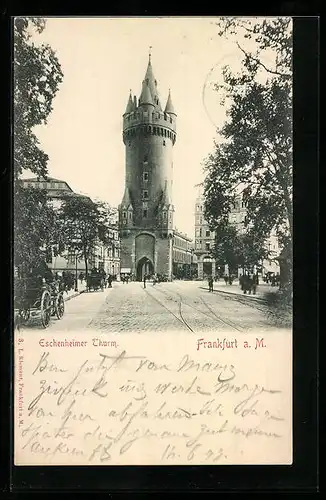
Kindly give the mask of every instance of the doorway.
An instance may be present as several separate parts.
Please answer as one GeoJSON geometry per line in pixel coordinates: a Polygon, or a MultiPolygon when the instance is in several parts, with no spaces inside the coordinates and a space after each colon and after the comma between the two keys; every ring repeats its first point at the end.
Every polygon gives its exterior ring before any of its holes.
{"type": "Polygon", "coordinates": [[[154,268],[153,264],[150,259],[146,258],[148,257],[142,257],[138,262],[136,270],[136,277],[137,281],[143,281],[145,273],[147,275],[152,275],[154,272],[154,268]]]}
{"type": "Polygon", "coordinates": [[[203,270],[204,276],[211,276],[212,274],[212,262],[205,262],[204,260],[203,265],[203,270]]]}

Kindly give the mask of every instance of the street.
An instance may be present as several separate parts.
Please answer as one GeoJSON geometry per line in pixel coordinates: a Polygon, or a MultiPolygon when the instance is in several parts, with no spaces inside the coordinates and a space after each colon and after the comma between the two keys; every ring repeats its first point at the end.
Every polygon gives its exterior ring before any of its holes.
{"type": "MultiPolygon", "coordinates": [[[[89,330],[107,333],[135,332],[140,333],[144,331],[187,331],[191,333],[210,331],[225,331],[244,332],[257,329],[264,331],[276,330],[268,312],[268,307],[263,297],[264,284],[258,288],[257,295],[243,295],[237,283],[230,286],[220,282],[214,285],[214,293],[209,293],[206,281],[175,281],[171,283],[159,283],[154,286],[151,282],[147,283],[145,290],[142,282],[133,282],[126,284],[119,282],[114,282],[113,287],[100,291],[84,293],[65,302],[65,313],[62,319],[51,318],[50,324],[46,331],[57,332],[89,330]]],[[[41,326],[29,324],[20,329],[25,330],[35,329],[42,331],[41,326]]]]}

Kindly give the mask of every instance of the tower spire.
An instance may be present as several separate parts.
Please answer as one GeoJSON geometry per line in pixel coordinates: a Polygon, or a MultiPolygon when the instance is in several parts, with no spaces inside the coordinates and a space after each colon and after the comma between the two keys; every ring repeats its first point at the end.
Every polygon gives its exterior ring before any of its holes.
{"type": "Polygon", "coordinates": [[[130,88],[130,92],[126,108],[125,113],[125,114],[128,113],[132,112],[134,109],[134,104],[132,98],[132,91],[130,88]]]}
{"type": "Polygon", "coordinates": [[[176,115],[172,101],[170,89],[169,88],[169,92],[167,101],[165,109],[166,114],[167,113],[172,114],[176,116],[176,115]]]}
{"type": "Polygon", "coordinates": [[[152,50],[152,46],[150,46],[149,49],[149,56],[147,68],[144,80],[147,85],[149,88],[153,101],[154,104],[157,109],[161,111],[161,105],[159,99],[157,86],[157,82],[154,75],[151,60],[152,50]]]}

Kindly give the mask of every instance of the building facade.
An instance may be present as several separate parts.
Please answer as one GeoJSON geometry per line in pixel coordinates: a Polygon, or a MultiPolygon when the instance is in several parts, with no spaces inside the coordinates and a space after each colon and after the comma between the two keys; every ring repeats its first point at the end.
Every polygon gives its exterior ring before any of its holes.
{"type": "MultiPolygon", "coordinates": [[[[120,248],[119,233],[117,225],[112,225],[109,229],[109,243],[105,245],[101,243],[96,244],[88,262],[89,269],[95,266],[104,268],[107,274],[112,274],[118,276],[120,272],[120,248]]],[[[39,178],[34,178],[22,179],[22,184],[23,188],[45,189],[47,195],[49,204],[56,210],[60,209],[64,199],[67,196],[81,197],[88,198],[87,196],[80,194],[74,192],[67,182],[62,180],[49,177],[45,179],[39,178]]],[[[75,252],[71,252],[65,251],[59,254],[57,245],[53,245],[52,247],[46,250],[46,261],[49,268],[54,272],[70,271],[75,274],[79,274],[81,272],[85,272],[85,263],[83,259],[77,259],[75,252]]]]}
{"type": "Polygon", "coordinates": [[[192,239],[187,236],[186,234],[182,233],[175,229],[173,236],[173,276],[176,278],[189,278],[189,279],[193,277],[193,258],[194,254],[192,242],[192,239]]]}
{"type": "Polygon", "coordinates": [[[174,233],[173,219],[174,207],[172,203],[172,193],[173,171],[172,151],[176,140],[176,114],[169,94],[164,108],[162,107],[150,56],[139,99],[130,94],[125,112],[123,116],[123,140],[125,147],[125,188],[123,198],[119,208],[119,223],[121,246],[121,268],[135,276],[137,280],[142,280],[144,275],[156,273],[165,275],[168,279],[172,279],[173,266],[173,239],[174,233]]]}
{"type": "Polygon", "coordinates": [[[204,199],[201,189],[195,203],[195,242],[194,253],[196,257],[197,265],[197,271],[198,279],[203,279],[208,276],[215,276],[220,273],[221,270],[218,263],[211,255],[210,253],[214,246],[215,238],[215,232],[210,230],[209,226],[204,217],[204,199]]]}
{"type": "Polygon", "coordinates": [[[99,243],[96,245],[95,252],[94,265],[99,269],[104,269],[107,274],[119,278],[120,272],[120,250],[119,229],[117,225],[112,225],[109,227],[108,242],[106,245],[99,243]]]}
{"type": "MultiPolygon", "coordinates": [[[[228,264],[223,265],[210,256],[210,251],[214,248],[215,238],[215,232],[210,230],[207,222],[204,217],[204,198],[201,188],[199,194],[196,200],[195,211],[195,248],[194,252],[197,258],[198,272],[198,278],[202,279],[208,276],[225,275],[229,274],[228,264]]],[[[257,264],[257,270],[263,275],[268,272],[279,272],[278,258],[280,251],[277,236],[272,232],[266,242],[266,248],[269,253],[269,258],[257,264]]],[[[245,227],[246,207],[241,194],[236,196],[233,206],[230,211],[229,218],[229,224],[234,226],[239,233],[245,232],[245,227]]],[[[239,275],[244,273],[244,270],[239,268],[238,273],[239,275]]]]}

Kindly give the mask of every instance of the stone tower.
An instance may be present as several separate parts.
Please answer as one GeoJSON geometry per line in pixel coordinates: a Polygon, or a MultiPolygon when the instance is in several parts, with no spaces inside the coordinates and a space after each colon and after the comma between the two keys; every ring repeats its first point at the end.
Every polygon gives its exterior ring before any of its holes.
{"type": "Polygon", "coordinates": [[[142,280],[144,275],[154,273],[165,274],[170,280],[172,275],[172,256],[173,222],[172,185],[173,173],[172,150],[176,140],[176,114],[174,110],[170,92],[164,110],[161,104],[151,62],[151,55],[148,64],[143,82],[139,99],[130,93],[123,119],[123,140],[126,152],[125,187],[124,195],[119,208],[119,223],[121,243],[121,269],[128,269],[138,280],[142,280]]]}

